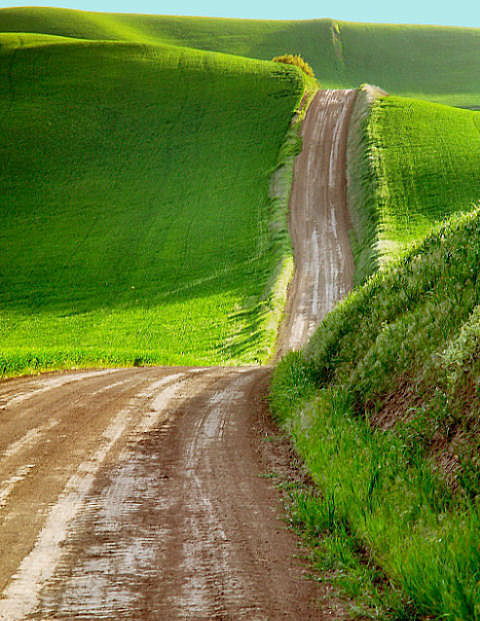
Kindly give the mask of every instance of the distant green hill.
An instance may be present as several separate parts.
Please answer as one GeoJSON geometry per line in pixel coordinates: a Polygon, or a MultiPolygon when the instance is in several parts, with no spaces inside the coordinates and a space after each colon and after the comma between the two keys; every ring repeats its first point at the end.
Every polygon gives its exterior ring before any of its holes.
{"type": "Polygon", "coordinates": [[[410,99],[387,97],[376,102],[372,110],[371,125],[371,146],[375,149],[379,167],[380,200],[382,213],[381,235],[388,241],[408,242],[421,237],[430,230],[432,224],[457,211],[469,210],[480,198],[480,113],[472,112],[410,99]]]}
{"type": "Polygon", "coordinates": [[[300,72],[293,67],[165,45],[148,46],[144,43],[85,40],[44,34],[0,34],[0,214],[0,374],[31,368],[80,364],[127,364],[149,362],[172,364],[218,364],[264,360],[273,346],[270,294],[287,247],[281,229],[272,227],[275,205],[269,195],[270,180],[293,113],[305,86],[300,72]]]}
{"type": "Polygon", "coordinates": [[[344,22],[328,19],[305,21],[270,21],[92,13],[52,8],[16,8],[0,10],[0,32],[24,32],[50,34],[87,39],[131,41],[152,44],[164,43],[263,59],[269,59],[284,52],[299,53],[312,65],[322,83],[326,86],[336,88],[355,87],[364,82],[376,84],[394,94],[422,98],[454,105],[472,106],[480,105],[480,61],[477,53],[480,43],[480,29],[426,26],[368,24],[344,22]]]}

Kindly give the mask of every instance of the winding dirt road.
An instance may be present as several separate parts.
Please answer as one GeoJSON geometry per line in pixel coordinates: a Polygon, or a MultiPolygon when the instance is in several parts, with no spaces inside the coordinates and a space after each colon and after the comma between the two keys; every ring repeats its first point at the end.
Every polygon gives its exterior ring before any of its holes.
{"type": "MultiPolygon", "coordinates": [[[[329,588],[304,578],[309,568],[300,560],[296,539],[283,522],[280,498],[269,477],[273,448],[268,429],[265,399],[268,390],[269,368],[151,368],[83,371],[0,382],[0,619],[134,619],[340,619],[342,613],[324,601],[329,588]]],[[[308,112],[304,128],[304,152],[298,161],[292,203],[292,229],[299,262],[287,319],[281,335],[282,350],[303,345],[314,324],[347,290],[351,281],[344,185],[345,139],[353,95],[352,91],[318,93],[308,112]]]]}
{"type": "Polygon", "coordinates": [[[306,343],[322,319],[353,286],[354,264],[349,238],[350,220],[347,206],[346,187],[346,145],[348,134],[348,124],[357,94],[357,90],[327,90],[318,92],[309,108],[302,130],[303,140],[303,150],[296,160],[294,180],[290,204],[290,220],[289,225],[295,256],[295,274],[290,289],[286,312],[286,319],[280,332],[279,347],[280,354],[299,349],[306,343]]]}

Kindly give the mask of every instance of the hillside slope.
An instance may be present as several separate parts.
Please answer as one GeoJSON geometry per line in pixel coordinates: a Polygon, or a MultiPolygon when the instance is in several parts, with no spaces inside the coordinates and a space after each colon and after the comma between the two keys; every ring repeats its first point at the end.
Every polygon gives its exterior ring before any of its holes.
{"type": "Polygon", "coordinates": [[[164,363],[175,364],[250,362],[267,357],[275,335],[265,327],[270,320],[270,291],[285,249],[282,231],[269,226],[275,210],[268,189],[290,121],[304,88],[302,75],[292,67],[168,46],[69,39],[49,36],[4,34],[0,36],[1,167],[0,296],[0,338],[3,373],[29,368],[78,364],[164,363]]]}
{"type": "Polygon", "coordinates": [[[357,262],[358,282],[375,269],[376,265],[394,257],[411,243],[428,234],[433,225],[458,211],[469,211],[480,199],[480,113],[412,99],[393,96],[377,97],[371,104],[366,103],[367,90],[363,90],[357,100],[356,115],[350,137],[350,204],[355,216],[356,228],[354,245],[357,262]]]}
{"type": "MultiPolygon", "coordinates": [[[[401,260],[380,271],[329,314],[313,336],[304,353],[290,354],[276,370],[272,398],[277,415],[291,427],[299,451],[324,495],[308,515],[312,529],[326,530],[345,543],[347,531],[353,539],[353,547],[365,546],[373,563],[381,568],[391,585],[401,592],[404,616],[413,604],[416,613],[454,620],[480,618],[480,594],[478,587],[480,560],[479,488],[480,484],[479,441],[480,379],[480,214],[477,210],[443,224],[401,260]]],[[[336,547],[337,568],[345,570],[347,552],[340,554],[336,547]]]]}
{"type": "Polygon", "coordinates": [[[365,82],[377,84],[394,94],[423,98],[455,105],[471,106],[480,105],[480,63],[475,52],[480,42],[480,29],[448,27],[368,24],[353,23],[327,19],[304,21],[272,21],[94,13],[48,8],[0,9],[0,32],[24,32],[50,34],[88,39],[133,41],[149,44],[166,43],[263,59],[287,52],[300,53],[312,65],[323,85],[330,88],[354,88],[365,82]]]}

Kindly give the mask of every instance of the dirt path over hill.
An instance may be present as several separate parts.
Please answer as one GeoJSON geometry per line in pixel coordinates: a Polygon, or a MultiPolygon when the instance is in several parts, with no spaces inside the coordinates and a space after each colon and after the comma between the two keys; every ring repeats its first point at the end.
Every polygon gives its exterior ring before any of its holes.
{"type": "Polygon", "coordinates": [[[352,287],[353,282],[354,266],[348,233],[350,226],[346,197],[346,143],[348,132],[348,126],[357,90],[328,90],[318,92],[310,107],[302,129],[304,147],[296,162],[294,181],[290,204],[290,229],[295,255],[295,275],[290,288],[285,321],[281,331],[279,350],[281,355],[292,349],[299,349],[306,343],[321,320],[352,287]]]}
{"type": "MultiPolygon", "coordinates": [[[[344,616],[333,600],[318,604],[329,595],[328,586],[304,579],[308,569],[299,558],[296,539],[283,523],[280,497],[267,474],[273,469],[286,469],[288,456],[271,431],[265,400],[270,372],[269,368],[151,368],[89,371],[23,378],[0,383],[0,552],[0,619],[167,619],[340,619],[344,616]]],[[[344,156],[344,137],[352,93],[334,95],[330,92],[317,96],[308,114],[304,131],[306,152],[329,152],[341,163],[344,156]],[[330,129],[318,132],[316,123],[327,124],[330,129]]],[[[316,311],[336,302],[339,286],[346,286],[330,262],[322,263],[323,247],[311,250],[315,268],[308,273],[326,285],[313,285],[311,308],[316,311]]],[[[291,292],[301,301],[290,303],[290,327],[283,332],[284,348],[300,345],[310,329],[294,327],[297,307],[308,326],[315,320],[306,312],[302,286],[310,287],[308,279],[300,276],[291,292]]],[[[338,195],[344,179],[342,165],[310,155],[305,161],[313,184],[321,183],[326,174],[338,195]]],[[[306,173],[299,163],[293,208],[299,219],[306,217],[297,205],[300,195],[298,175],[306,173]]],[[[298,266],[307,268],[309,250],[305,249],[298,266]]],[[[330,222],[326,224],[331,236],[340,235],[330,222]]],[[[309,198],[310,219],[318,217],[309,198]]],[[[313,236],[316,225],[308,224],[307,231],[313,236]]]]}

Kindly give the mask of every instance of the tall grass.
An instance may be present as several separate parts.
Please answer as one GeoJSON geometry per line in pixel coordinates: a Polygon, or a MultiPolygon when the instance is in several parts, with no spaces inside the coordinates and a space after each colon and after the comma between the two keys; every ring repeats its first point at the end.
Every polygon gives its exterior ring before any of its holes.
{"type": "Polygon", "coordinates": [[[382,569],[386,582],[387,618],[412,618],[416,615],[429,615],[435,618],[471,620],[480,618],[479,422],[480,396],[477,385],[480,380],[480,291],[477,277],[480,270],[480,212],[455,217],[440,226],[402,258],[374,276],[327,316],[304,351],[288,355],[276,369],[272,391],[272,405],[278,417],[291,431],[298,449],[323,496],[312,501],[311,520],[319,520],[318,531],[335,533],[336,523],[368,551],[370,562],[382,569]]]}
{"type": "Polygon", "coordinates": [[[316,483],[322,491],[322,498],[310,498],[310,505],[303,515],[310,530],[315,529],[319,536],[335,534],[346,539],[351,532],[368,550],[373,561],[380,566],[390,582],[390,590],[402,592],[402,599],[383,594],[388,607],[389,599],[396,604],[386,614],[391,618],[411,614],[412,603],[418,615],[432,615],[436,618],[471,620],[480,618],[480,507],[463,499],[455,499],[420,451],[414,455],[395,433],[373,430],[367,423],[354,414],[349,394],[338,390],[322,389],[312,402],[300,409],[289,421],[296,445],[316,483]]]}

